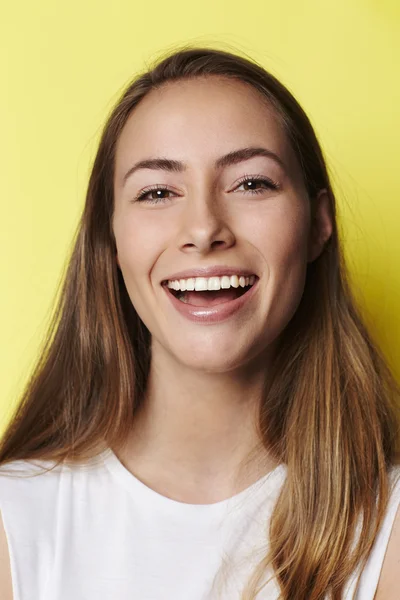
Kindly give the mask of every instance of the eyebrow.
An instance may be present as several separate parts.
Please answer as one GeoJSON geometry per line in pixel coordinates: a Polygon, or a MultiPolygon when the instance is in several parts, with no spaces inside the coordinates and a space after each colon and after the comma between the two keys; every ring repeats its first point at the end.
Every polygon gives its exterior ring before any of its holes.
{"type": "MultiPolygon", "coordinates": [[[[219,169],[245,161],[257,156],[263,156],[271,159],[278,163],[285,171],[285,166],[281,158],[272,151],[262,147],[247,147],[230,152],[215,161],[215,167],[219,169]]],[[[140,169],[149,169],[162,170],[172,172],[182,172],[187,169],[187,165],[181,161],[164,158],[149,158],[135,163],[127,172],[123,178],[123,186],[132,174],[140,169]]]]}

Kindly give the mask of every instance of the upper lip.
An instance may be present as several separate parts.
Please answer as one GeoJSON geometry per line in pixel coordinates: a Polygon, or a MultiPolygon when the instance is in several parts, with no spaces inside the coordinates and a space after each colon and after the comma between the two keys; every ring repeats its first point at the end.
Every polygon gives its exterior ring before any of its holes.
{"type": "Polygon", "coordinates": [[[217,265],[215,266],[189,269],[174,273],[163,280],[162,283],[173,280],[184,279],[195,277],[207,277],[229,275],[248,276],[255,275],[254,271],[245,268],[224,266],[217,265]]]}

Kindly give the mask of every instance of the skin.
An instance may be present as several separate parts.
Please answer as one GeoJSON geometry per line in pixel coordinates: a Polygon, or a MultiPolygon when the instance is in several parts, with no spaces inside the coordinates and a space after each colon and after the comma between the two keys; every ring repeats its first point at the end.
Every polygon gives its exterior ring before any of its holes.
{"type": "MultiPolygon", "coordinates": [[[[221,77],[208,78],[170,83],[150,93],[130,115],[117,144],[114,185],[115,207],[113,222],[118,262],[132,303],[152,335],[152,362],[145,406],[126,445],[118,451],[119,457],[128,469],[153,489],[176,500],[194,503],[210,503],[229,497],[250,485],[277,465],[276,460],[264,450],[247,466],[238,486],[236,478],[245,459],[260,441],[256,426],[256,417],[275,342],[295,312],[303,293],[307,263],[319,255],[332,230],[327,194],[320,191],[315,218],[311,220],[310,205],[299,165],[277,118],[262,96],[246,84],[221,77]],[[226,265],[249,269],[260,277],[256,293],[240,312],[219,323],[201,324],[189,321],[174,309],[160,283],[179,270],[213,265],[226,265]],[[214,162],[221,156],[238,149],[255,146],[267,148],[278,156],[284,165],[261,155],[217,170],[214,162]],[[124,182],[124,176],[136,161],[159,157],[183,161],[188,167],[181,173],[147,168],[136,171],[124,182]],[[168,187],[163,202],[140,202],[135,199],[144,189],[158,184],[168,187]],[[238,182],[245,175],[268,178],[279,184],[277,191],[258,183],[259,194],[248,192],[249,186],[238,182]]],[[[156,199],[157,193],[147,195],[147,200],[156,199]]]]}
{"type": "Polygon", "coordinates": [[[386,551],[374,600],[395,600],[399,597],[400,577],[400,506],[397,510],[386,551]]]}
{"type": "MultiPolygon", "coordinates": [[[[129,470],[156,491],[179,501],[195,503],[212,503],[231,496],[241,489],[233,486],[232,474],[257,440],[254,417],[275,340],[295,310],[302,293],[306,263],[318,256],[331,233],[331,223],[325,191],[319,195],[315,220],[311,222],[308,201],[297,162],[273,114],[252,89],[240,83],[214,78],[170,85],[149,95],[131,116],[119,140],[116,165],[114,230],[117,243],[117,258],[132,302],[152,334],[152,364],[145,410],[138,419],[130,440],[119,452],[119,458],[129,470]],[[226,264],[252,268],[260,275],[260,291],[248,311],[223,323],[207,326],[190,323],[173,312],[158,283],[176,270],[213,264],[226,264]],[[258,157],[218,172],[213,169],[213,160],[228,152],[248,145],[261,145],[275,151],[285,162],[287,169],[284,174],[268,159],[258,157]],[[122,175],[138,160],[161,155],[184,160],[190,166],[185,175],[147,170],[138,172],[122,187],[122,175]],[[244,194],[244,187],[234,194],[235,182],[245,173],[279,178],[283,190],[253,196],[244,194]],[[141,188],[157,183],[167,184],[177,194],[164,205],[134,204],[129,202],[141,188]]],[[[396,600],[400,584],[400,508],[392,530],[374,600],[396,600]]],[[[0,598],[13,600],[10,559],[3,522],[0,514],[0,598]]],[[[248,468],[241,484],[242,490],[277,465],[267,453],[262,462],[248,468]]]]}

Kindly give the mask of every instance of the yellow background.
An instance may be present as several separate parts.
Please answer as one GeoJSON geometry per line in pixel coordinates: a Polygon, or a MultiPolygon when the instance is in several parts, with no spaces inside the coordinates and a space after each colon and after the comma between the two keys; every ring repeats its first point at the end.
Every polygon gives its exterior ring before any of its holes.
{"type": "Polygon", "coordinates": [[[400,371],[400,184],[399,173],[400,141],[400,3],[396,0],[249,0],[245,2],[212,0],[198,2],[154,0],[150,2],[82,0],[24,0],[3,5],[0,29],[0,51],[2,90],[0,95],[1,233],[0,260],[1,267],[0,424],[5,422],[11,406],[16,402],[32,366],[50,314],[51,304],[83,203],[89,171],[103,120],[127,81],[160,53],[187,41],[245,53],[273,72],[292,90],[309,115],[322,142],[338,196],[344,240],[353,278],[371,327],[398,375],[400,371]]]}

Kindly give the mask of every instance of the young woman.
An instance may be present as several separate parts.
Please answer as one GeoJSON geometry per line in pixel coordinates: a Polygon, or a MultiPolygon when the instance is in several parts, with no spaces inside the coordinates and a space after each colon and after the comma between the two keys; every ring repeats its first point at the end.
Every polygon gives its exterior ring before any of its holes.
{"type": "Polygon", "coordinates": [[[400,581],[396,564],[400,543],[397,509],[400,499],[398,452],[398,387],[361,321],[348,287],[335,216],[335,201],[321,149],[306,114],[286,88],[254,61],[213,49],[185,47],[161,60],[129,85],[106,122],[90,177],[86,202],[56,313],[38,364],[2,441],[0,452],[1,565],[0,595],[3,600],[217,600],[314,600],[325,599],[392,600],[397,597],[400,581]]]}

